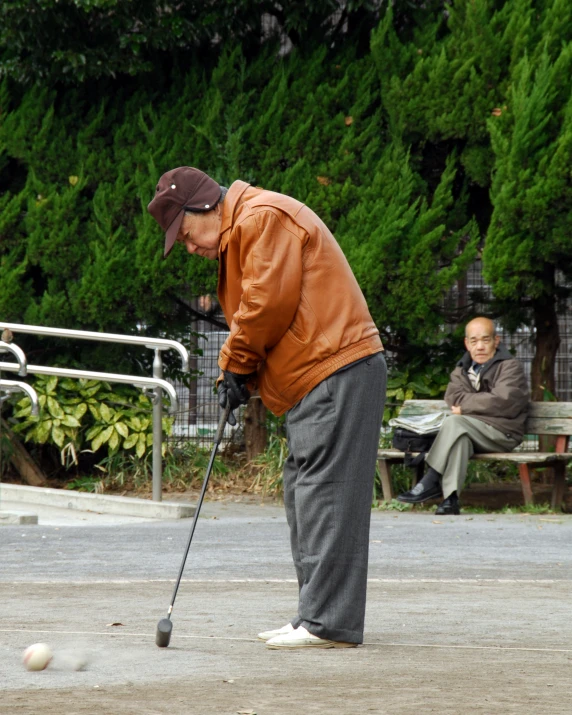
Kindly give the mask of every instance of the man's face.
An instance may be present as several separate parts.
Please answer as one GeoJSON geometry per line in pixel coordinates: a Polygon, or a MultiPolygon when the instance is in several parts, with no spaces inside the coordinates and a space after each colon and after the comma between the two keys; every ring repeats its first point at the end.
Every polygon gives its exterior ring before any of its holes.
{"type": "Polygon", "coordinates": [[[213,210],[203,213],[198,213],[186,214],[183,219],[176,241],[185,245],[186,250],[191,254],[196,254],[211,260],[217,260],[220,241],[220,233],[222,213],[220,206],[218,204],[213,210]]]}
{"type": "Polygon", "coordinates": [[[479,364],[483,364],[493,357],[500,341],[500,337],[494,335],[494,327],[491,321],[480,321],[476,320],[469,323],[466,328],[465,347],[468,350],[473,361],[479,364]]]}

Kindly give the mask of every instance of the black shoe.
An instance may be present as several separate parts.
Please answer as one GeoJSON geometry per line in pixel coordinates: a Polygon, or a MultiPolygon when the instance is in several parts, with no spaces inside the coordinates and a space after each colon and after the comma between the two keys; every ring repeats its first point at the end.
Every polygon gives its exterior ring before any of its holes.
{"type": "Polygon", "coordinates": [[[397,500],[406,503],[421,503],[433,499],[442,497],[442,490],[440,484],[426,486],[421,481],[410,490],[402,494],[398,495],[397,500]]]}
{"type": "Polygon", "coordinates": [[[457,495],[450,495],[439,505],[435,513],[437,515],[460,515],[460,504],[457,495]]]}

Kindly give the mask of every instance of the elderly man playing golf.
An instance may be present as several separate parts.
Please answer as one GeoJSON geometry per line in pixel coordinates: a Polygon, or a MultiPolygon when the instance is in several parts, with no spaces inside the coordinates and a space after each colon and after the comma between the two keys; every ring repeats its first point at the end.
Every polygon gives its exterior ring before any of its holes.
{"type": "Polygon", "coordinates": [[[522,364],[501,344],[492,321],[484,317],[478,317],[466,324],[464,341],[466,352],[453,371],[444,397],[453,413],[446,418],[426,458],[429,467],[421,481],[410,490],[398,496],[399,502],[418,503],[437,498],[444,497],[435,514],[460,515],[459,497],[465,480],[469,460],[474,452],[510,452],[522,441],[529,403],[529,389],[522,364]]]}
{"type": "Polygon", "coordinates": [[[371,502],[377,450],[385,398],[386,370],[380,338],[362,293],[344,255],[328,228],[312,210],[293,198],[236,180],[227,190],[206,174],[192,167],[179,167],[162,175],[148,209],[165,233],[165,257],[178,242],[191,254],[218,261],[218,298],[231,331],[218,356],[223,379],[219,383],[220,406],[235,409],[249,399],[251,389],[257,388],[266,407],[278,416],[285,415],[289,454],[284,469],[284,499],[294,562],[299,584],[298,612],[286,626],[258,634],[273,649],[353,647],[363,642],[371,502]]]}

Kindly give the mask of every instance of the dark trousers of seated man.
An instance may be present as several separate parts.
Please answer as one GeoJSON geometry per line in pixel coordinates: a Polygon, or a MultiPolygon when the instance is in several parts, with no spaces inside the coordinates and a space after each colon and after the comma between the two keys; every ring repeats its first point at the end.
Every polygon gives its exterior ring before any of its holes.
{"type": "Polygon", "coordinates": [[[378,446],[386,391],[386,364],[381,352],[327,377],[285,414],[289,455],[284,467],[284,498],[293,558],[299,585],[298,613],[291,621],[293,628],[301,626],[320,638],[362,644],[366,598],[370,517],[378,446]]]}
{"type": "Polygon", "coordinates": [[[426,463],[436,471],[442,475],[442,484],[443,498],[448,498],[455,490],[459,496],[465,481],[469,459],[475,453],[510,452],[522,441],[506,434],[477,418],[461,415],[448,415],[445,419],[437,437],[426,457],[426,463]]]}

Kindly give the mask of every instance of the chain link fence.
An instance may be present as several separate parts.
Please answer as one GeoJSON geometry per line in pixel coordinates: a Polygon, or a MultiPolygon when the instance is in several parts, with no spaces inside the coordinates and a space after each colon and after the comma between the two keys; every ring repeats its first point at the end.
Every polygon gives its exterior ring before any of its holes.
{"type": "MultiPolygon", "coordinates": [[[[220,371],[217,363],[218,355],[229,331],[222,327],[225,323],[223,314],[210,296],[193,299],[192,305],[197,311],[206,313],[212,321],[197,319],[192,328],[196,336],[196,345],[199,354],[193,355],[191,367],[197,372],[197,379],[191,381],[190,389],[181,383],[175,383],[181,408],[176,417],[171,437],[172,441],[194,441],[205,446],[211,446],[219,416],[219,409],[215,389],[215,383],[220,371]]],[[[468,305],[475,314],[488,312],[488,302],[492,297],[492,290],[483,280],[480,262],[476,262],[469,270],[464,279],[458,282],[447,298],[447,307],[454,313],[455,309],[466,311],[468,305]]],[[[559,316],[561,344],[556,360],[556,393],[560,401],[572,401],[572,303],[565,313],[559,316]]],[[[529,381],[534,349],[534,331],[526,325],[514,333],[508,333],[499,325],[498,330],[505,345],[522,361],[529,381]]],[[[238,424],[235,428],[226,427],[225,440],[240,443],[243,438],[242,414],[238,414],[238,424]]],[[[565,279],[560,275],[557,280],[563,285],[565,279]]],[[[452,323],[449,327],[453,329],[456,325],[452,323]]]]}
{"type": "MultiPolygon", "coordinates": [[[[455,307],[462,311],[470,305],[474,314],[486,314],[489,310],[489,303],[492,298],[492,290],[484,281],[481,269],[481,262],[479,261],[471,266],[464,279],[458,282],[456,286],[452,289],[447,299],[448,307],[454,311],[455,307]]],[[[556,394],[559,401],[572,402],[572,302],[568,302],[566,311],[558,316],[560,338],[561,342],[555,363],[555,372],[556,394]]],[[[525,325],[512,334],[505,330],[497,323],[497,329],[502,341],[511,352],[522,361],[530,384],[531,365],[534,355],[534,328],[525,325]]],[[[557,285],[563,287],[567,286],[563,274],[557,272],[556,281],[557,285]]]]}

